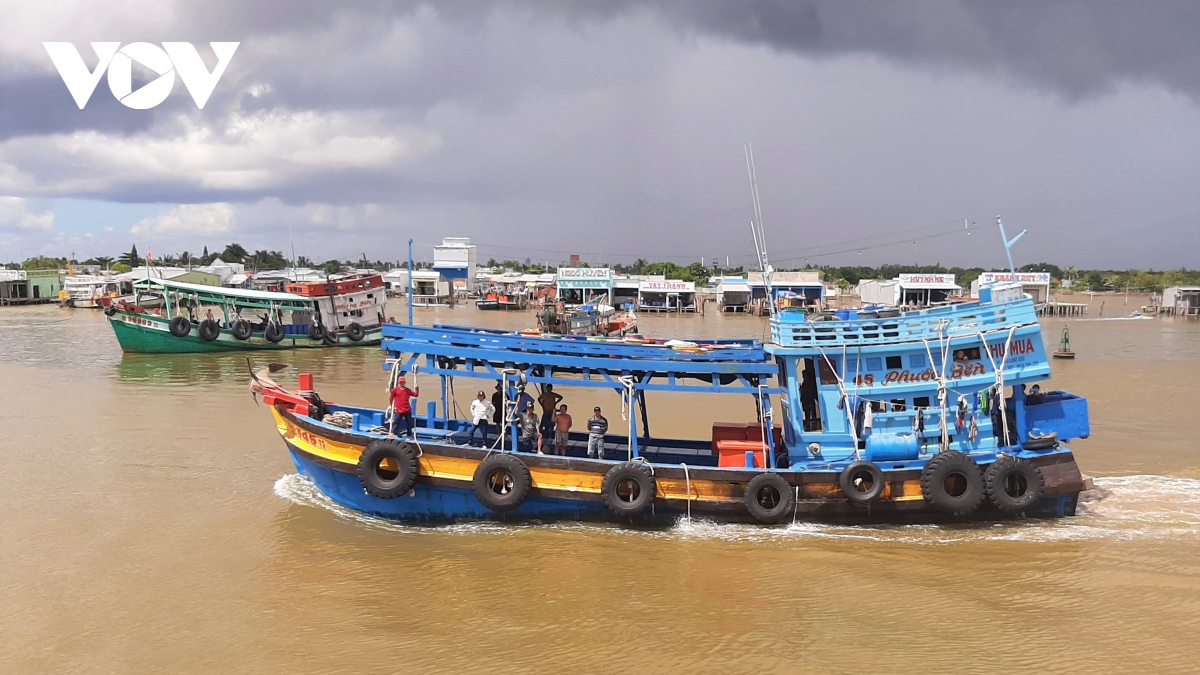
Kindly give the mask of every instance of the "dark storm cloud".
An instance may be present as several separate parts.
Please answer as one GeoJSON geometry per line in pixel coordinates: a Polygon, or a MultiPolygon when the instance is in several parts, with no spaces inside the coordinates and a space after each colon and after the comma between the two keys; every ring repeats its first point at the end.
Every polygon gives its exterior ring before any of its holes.
{"type": "MultiPolygon", "coordinates": [[[[153,126],[154,114],[134,115],[110,95],[94,95],[85,111],[79,110],[58,75],[30,75],[14,79],[0,79],[0,142],[16,136],[69,132],[85,129],[125,134],[146,130],[153,126]]],[[[102,94],[109,94],[103,84],[96,90],[102,94]]]]}
{"type": "Polygon", "coordinates": [[[866,53],[923,66],[967,69],[1029,83],[1075,97],[1106,91],[1124,80],[1158,83],[1195,97],[1200,93],[1200,4],[1192,0],[1151,0],[1144,2],[1086,2],[1079,0],[918,0],[913,2],[824,0],[712,0],[701,2],[674,0],[577,1],[519,0],[493,4],[454,0],[441,2],[352,2],[333,6],[320,2],[267,4],[232,2],[192,6],[196,23],[212,26],[238,25],[248,32],[276,33],[319,29],[340,16],[356,14],[375,22],[432,7],[443,19],[478,24],[489,15],[510,11],[587,23],[640,12],[655,14],[674,26],[805,55],[832,56],[848,53],[866,53]]]}

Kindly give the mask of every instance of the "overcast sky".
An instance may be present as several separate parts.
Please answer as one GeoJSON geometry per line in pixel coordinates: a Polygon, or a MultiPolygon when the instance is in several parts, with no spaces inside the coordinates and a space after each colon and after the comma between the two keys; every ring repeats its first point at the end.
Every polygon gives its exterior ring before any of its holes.
{"type": "Polygon", "coordinates": [[[1083,267],[1200,267],[1200,7],[1194,0],[1111,3],[971,0],[846,2],[764,0],[527,2],[289,2],[114,0],[104,3],[0,0],[0,258],[18,260],[38,254],[114,255],[131,246],[172,253],[238,241],[248,248],[289,249],[312,258],[401,258],[410,236],[420,260],[442,236],[471,236],[486,257],[559,261],[574,251],[593,263],[649,258],[681,262],[730,256],[735,264],[752,260],[751,207],[742,145],[753,143],[769,248],[775,265],[925,263],[999,266],[1004,259],[993,219],[1001,213],[1009,231],[1030,230],[1015,251],[1019,264],[1044,260],[1083,267]],[[210,69],[217,61],[208,41],[242,43],[204,109],[199,111],[179,80],[167,101],[150,111],[125,108],[102,79],[85,109],[78,109],[41,42],[70,40],[93,68],[92,41],[192,41],[210,69]]]}

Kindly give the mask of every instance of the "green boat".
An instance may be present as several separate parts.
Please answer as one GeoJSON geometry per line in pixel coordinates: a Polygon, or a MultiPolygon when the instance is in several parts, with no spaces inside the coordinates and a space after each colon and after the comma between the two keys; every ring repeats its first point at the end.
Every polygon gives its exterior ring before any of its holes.
{"type": "Polygon", "coordinates": [[[378,345],[382,339],[383,310],[386,296],[382,278],[376,274],[349,276],[323,282],[287,283],[287,292],[277,292],[224,288],[159,279],[136,281],[132,298],[106,303],[105,312],[123,351],[138,353],[186,353],[378,345]]]}

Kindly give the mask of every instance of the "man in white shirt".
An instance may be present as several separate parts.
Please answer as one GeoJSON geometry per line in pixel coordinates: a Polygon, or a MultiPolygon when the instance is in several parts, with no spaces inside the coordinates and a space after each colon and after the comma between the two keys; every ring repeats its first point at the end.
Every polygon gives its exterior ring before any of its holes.
{"type": "Polygon", "coordinates": [[[470,405],[470,412],[472,417],[473,425],[468,438],[468,442],[473,445],[476,431],[479,430],[482,434],[482,445],[487,447],[488,441],[487,433],[488,427],[488,421],[495,412],[495,408],[491,402],[487,400],[486,393],[482,390],[478,392],[476,399],[470,405]]]}

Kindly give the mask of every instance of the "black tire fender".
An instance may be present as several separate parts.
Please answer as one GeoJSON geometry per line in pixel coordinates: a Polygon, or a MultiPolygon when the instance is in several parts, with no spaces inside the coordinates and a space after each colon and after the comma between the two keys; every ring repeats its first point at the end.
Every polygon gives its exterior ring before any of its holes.
{"type": "Polygon", "coordinates": [[[220,336],[221,330],[220,326],[215,320],[209,319],[205,319],[199,324],[198,333],[202,340],[209,342],[216,340],[220,336]]]}
{"type": "Polygon", "coordinates": [[[314,341],[323,341],[329,333],[321,323],[311,323],[308,327],[307,333],[309,338],[314,341]]]}
{"type": "Polygon", "coordinates": [[[267,324],[264,331],[264,338],[271,343],[279,343],[284,339],[285,335],[282,327],[275,323],[272,322],[267,324]]]}
{"type": "Polygon", "coordinates": [[[1040,438],[1027,441],[1022,444],[1022,448],[1026,450],[1046,450],[1055,448],[1058,446],[1058,442],[1057,438],[1040,438]]]}
{"type": "Polygon", "coordinates": [[[110,304],[104,307],[104,314],[110,317],[114,316],[117,312],[117,308],[114,305],[110,304]]]}
{"type": "Polygon", "coordinates": [[[939,510],[954,515],[965,515],[977,509],[985,498],[982,474],[977,463],[967,455],[956,451],[946,451],[933,456],[922,471],[920,479],[923,495],[927,503],[939,510]]]}
{"type": "Polygon", "coordinates": [[[235,339],[242,341],[249,339],[253,333],[251,324],[243,319],[236,319],[229,330],[235,339]]]}
{"type": "Polygon", "coordinates": [[[351,341],[356,342],[362,341],[365,337],[366,331],[361,325],[355,322],[352,322],[346,327],[345,332],[346,335],[351,341]]]}
{"type": "Polygon", "coordinates": [[[878,499],[882,494],[885,485],[883,473],[877,465],[869,461],[856,461],[848,466],[841,473],[839,479],[840,486],[847,499],[857,504],[867,504],[878,499]]]}
{"type": "Polygon", "coordinates": [[[367,494],[383,499],[398,498],[411,490],[418,474],[417,454],[411,444],[393,439],[379,439],[368,444],[358,460],[357,473],[364,490],[367,494]],[[396,470],[383,466],[384,460],[389,460],[396,470]]]}
{"type": "Polygon", "coordinates": [[[602,483],[602,495],[607,506],[615,515],[631,517],[639,515],[650,508],[656,495],[656,481],[649,467],[643,462],[629,462],[615,466],[606,473],[602,483]]]}
{"type": "Polygon", "coordinates": [[[794,490],[779,473],[764,472],[752,478],[746,486],[744,499],[748,511],[757,521],[768,524],[777,524],[793,511],[794,490]]]}
{"type": "Polygon", "coordinates": [[[1009,514],[1016,514],[1029,510],[1040,500],[1045,486],[1044,477],[1038,468],[1028,459],[1003,456],[987,468],[984,473],[984,488],[990,502],[998,509],[1009,514]]]}
{"type": "Polygon", "coordinates": [[[519,507],[526,499],[533,484],[529,469],[522,460],[510,454],[490,454],[483,460],[474,472],[472,483],[475,496],[487,508],[498,513],[509,512],[519,507]]]}
{"type": "Polygon", "coordinates": [[[192,328],[191,323],[185,316],[176,316],[169,321],[169,330],[172,335],[179,338],[185,337],[190,334],[192,328]]]}

